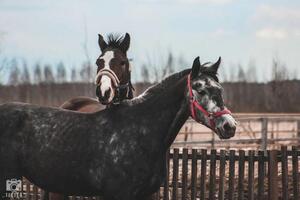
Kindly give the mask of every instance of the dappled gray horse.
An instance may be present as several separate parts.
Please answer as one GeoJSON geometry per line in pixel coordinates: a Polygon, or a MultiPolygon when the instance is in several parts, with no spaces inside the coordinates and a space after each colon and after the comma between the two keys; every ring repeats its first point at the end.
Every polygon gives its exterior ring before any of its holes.
{"type": "Polygon", "coordinates": [[[158,84],[148,89],[145,93],[134,99],[125,101],[113,107],[94,113],[82,113],[53,108],[36,106],[27,104],[13,103],[0,105],[0,194],[5,192],[5,181],[13,178],[20,179],[22,175],[39,187],[48,191],[71,195],[82,195],[86,196],[101,195],[106,199],[117,199],[126,200],[143,199],[158,190],[165,176],[166,151],[170,146],[181,128],[190,115],[197,121],[207,126],[217,133],[220,138],[229,138],[235,135],[236,122],[224,105],[221,86],[218,82],[216,74],[221,60],[210,66],[204,66],[200,64],[199,58],[195,58],[192,69],[184,70],[168,77],[158,84]]]}

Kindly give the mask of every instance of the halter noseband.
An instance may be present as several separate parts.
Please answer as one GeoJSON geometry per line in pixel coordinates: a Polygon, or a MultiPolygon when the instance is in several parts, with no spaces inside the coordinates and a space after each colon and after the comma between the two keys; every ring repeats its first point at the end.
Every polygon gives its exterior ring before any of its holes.
{"type": "Polygon", "coordinates": [[[120,94],[120,90],[127,89],[128,89],[126,98],[132,98],[132,90],[134,90],[133,86],[132,85],[129,76],[129,80],[128,82],[124,84],[120,84],[120,81],[118,77],[113,70],[104,68],[105,69],[102,69],[97,73],[95,81],[96,85],[99,85],[101,77],[103,76],[107,76],[112,80],[113,84],[114,85],[116,90],[117,90],[117,94],[114,99],[113,102],[114,103],[118,102],[122,100],[119,94],[120,94]]]}
{"type": "Polygon", "coordinates": [[[191,74],[189,74],[187,80],[187,84],[189,92],[190,104],[190,110],[192,118],[196,121],[199,121],[196,115],[196,114],[195,110],[197,109],[203,113],[209,120],[210,126],[213,129],[215,129],[215,124],[214,120],[219,117],[225,114],[231,114],[231,111],[225,107],[224,108],[224,109],[217,112],[209,112],[202,107],[196,100],[194,96],[192,91],[191,80],[191,74]]]}

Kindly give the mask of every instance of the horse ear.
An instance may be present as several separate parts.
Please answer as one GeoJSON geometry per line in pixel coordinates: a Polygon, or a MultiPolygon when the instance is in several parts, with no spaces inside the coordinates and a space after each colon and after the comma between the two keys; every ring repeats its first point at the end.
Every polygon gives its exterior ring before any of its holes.
{"type": "Polygon", "coordinates": [[[221,62],[221,57],[219,57],[219,58],[216,63],[215,63],[211,66],[210,66],[209,70],[213,72],[213,73],[217,73],[219,67],[221,62]]]}
{"type": "Polygon", "coordinates": [[[199,56],[195,58],[192,66],[192,70],[191,74],[192,78],[197,77],[199,73],[200,67],[201,67],[200,60],[199,56]]]}
{"type": "Polygon", "coordinates": [[[104,40],[103,36],[100,34],[98,34],[98,43],[101,50],[103,53],[104,49],[108,48],[107,47],[107,44],[104,40]]]}
{"type": "Polygon", "coordinates": [[[125,53],[128,51],[130,44],[130,35],[127,33],[126,33],[122,42],[120,46],[122,51],[125,53]]]}

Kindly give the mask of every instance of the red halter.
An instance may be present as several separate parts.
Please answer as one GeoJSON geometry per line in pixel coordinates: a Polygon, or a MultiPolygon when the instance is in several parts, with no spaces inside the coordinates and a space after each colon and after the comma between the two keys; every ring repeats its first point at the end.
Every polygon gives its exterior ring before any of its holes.
{"type": "Polygon", "coordinates": [[[197,109],[202,112],[205,116],[209,118],[210,127],[213,129],[215,129],[215,124],[214,119],[215,119],[225,114],[231,114],[231,111],[226,108],[217,112],[209,112],[202,107],[196,100],[194,96],[192,91],[191,80],[191,74],[188,75],[187,83],[189,92],[190,102],[190,109],[192,118],[196,121],[198,121],[195,111],[195,109],[197,109]]]}

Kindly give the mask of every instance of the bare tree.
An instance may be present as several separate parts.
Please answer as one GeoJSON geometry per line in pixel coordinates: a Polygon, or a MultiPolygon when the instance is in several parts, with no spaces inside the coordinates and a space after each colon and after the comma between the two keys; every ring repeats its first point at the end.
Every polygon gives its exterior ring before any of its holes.
{"type": "Polygon", "coordinates": [[[57,66],[57,75],[56,73],[57,79],[56,78],[57,82],[61,83],[66,81],[66,70],[64,65],[63,62],[60,62],[57,66]]]}
{"type": "Polygon", "coordinates": [[[20,69],[18,68],[18,64],[16,60],[17,59],[12,59],[10,65],[11,67],[9,68],[11,68],[8,81],[8,84],[12,85],[16,85],[20,83],[20,69]]]}
{"type": "Polygon", "coordinates": [[[256,64],[254,60],[250,60],[248,64],[248,68],[246,74],[246,78],[247,82],[257,82],[257,75],[256,68],[256,64]]]}
{"type": "Polygon", "coordinates": [[[175,64],[173,54],[170,52],[169,52],[166,64],[162,72],[162,77],[165,77],[173,73],[174,73],[174,66],[175,64]]]}
{"type": "Polygon", "coordinates": [[[289,73],[287,67],[277,58],[273,58],[272,65],[272,81],[279,81],[288,80],[289,78],[289,73]]]}
{"type": "Polygon", "coordinates": [[[21,79],[22,83],[28,84],[32,81],[30,81],[30,76],[26,61],[24,59],[23,62],[23,70],[21,75],[21,79]]]}
{"type": "Polygon", "coordinates": [[[50,65],[45,65],[44,70],[44,74],[45,82],[47,83],[51,83],[55,82],[55,80],[53,74],[52,69],[50,65]]]}
{"type": "Polygon", "coordinates": [[[34,69],[34,83],[39,84],[37,83],[41,83],[43,81],[42,74],[41,65],[38,63],[36,63],[34,69]]]}
{"type": "Polygon", "coordinates": [[[72,82],[76,82],[77,80],[77,72],[75,67],[73,67],[71,71],[71,80],[72,82]]]}
{"type": "Polygon", "coordinates": [[[84,82],[91,82],[92,80],[91,81],[92,74],[91,65],[89,61],[88,62],[84,62],[80,71],[81,80],[84,82]]]}
{"type": "Polygon", "coordinates": [[[146,65],[144,63],[141,68],[141,73],[142,81],[146,83],[149,83],[150,81],[150,76],[149,71],[146,65]]]}
{"type": "Polygon", "coordinates": [[[244,70],[240,64],[239,63],[238,69],[238,73],[237,80],[240,82],[246,82],[246,76],[244,70]]]}

